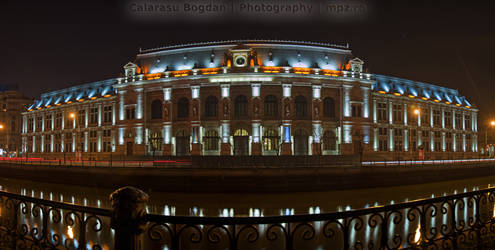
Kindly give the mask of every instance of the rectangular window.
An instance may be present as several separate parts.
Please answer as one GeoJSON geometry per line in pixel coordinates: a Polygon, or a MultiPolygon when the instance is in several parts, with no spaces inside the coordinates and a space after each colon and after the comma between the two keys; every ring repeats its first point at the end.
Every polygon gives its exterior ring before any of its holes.
{"type": "Polygon", "coordinates": [[[434,126],[435,126],[439,127],[441,124],[441,110],[439,110],[435,109],[434,111],[433,109],[433,122],[434,126]]]}
{"type": "Polygon", "coordinates": [[[352,107],[352,117],[362,117],[362,109],[361,104],[354,103],[351,107],[352,107]]]}
{"type": "Polygon", "coordinates": [[[41,119],[44,119],[40,116],[39,116],[37,117],[36,118],[37,122],[36,123],[36,131],[41,131],[42,127],[43,120],[41,119]]]}
{"type": "Polygon", "coordinates": [[[51,130],[52,128],[52,115],[50,114],[51,115],[46,115],[45,118],[45,130],[51,130]]]}
{"type": "Polygon", "coordinates": [[[462,114],[456,113],[455,117],[455,121],[456,129],[462,129],[462,124],[461,122],[462,118],[462,114]]]}
{"type": "Polygon", "coordinates": [[[379,128],[379,134],[380,136],[384,136],[388,135],[388,128],[379,128]]]}
{"type": "Polygon", "coordinates": [[[97,143],[95,142],[90,142],[89,144],[90,148],[90,152],[97,152],[97,143]]]}
{"type": "Polygon", "coordinates": [[[89,122],[92,124],[96,124],[98,120],[98,108],[94,107],[92,108],[90,108],[90,112],[89,116],[90,116],[89,122]]]}
{"type": "Polygon", "coordinates": [[[393,107],[393,121],[396,122],[402,122],[403,120],[403,114],[402,110],[403,106],[402,104],[393,104],[392,109],[393,107]]]}
{"type": "Polygon", "coordinates": [[[135,119],[135,108],[133,107],[129,108],[127,108],[126,111],[126,120],[131,120],[135,119]]]}
{"type": "Polygon", "coordinates": [[[58,130],[59,129],[62,127],[62,113],[56,113],[55,118],[55,126],[58,130]]]}
{"type": "Polygon", "coordinates": [[[112,152],[111,147],[111,143],[108,141],[104,141],[103,144],[103,152],[112,152]]]}
{"type": "Polygon", "coordinates": [[[79,110],[77,115],[77,119],[79,126],[81,126],[85,124],[85,110],[79,110]]]}
{"type": "Polygon", "coordinates": [[[420,112],[421,114],[421,125],[424,126],[430,126],[429,120],[430,120],[429,118],[430,114],[428,109],[426,108],[422,108],[420,112]]]}
{"type": "Polygon", "coordinates": [[[105,123],[109,123],[112,122],[112,117],[113,113],[112,106],[104,106],[103,122],[105,123]]]}
{"type": "Polygon", "coordinates": [[[380,140],[379,141],[379,151],[386,151],[390,150],[388,148],[387,139],[382,139],[380,140]]]}
{"type": "Polygon", "coordinates": [[[90,138],[96,138],[97,136],[97,131],[90,131],[90,138]]]}
{"type": "Polygon", "coordinates": [[[445,128],[452,128],[452,112],[448,111],[445,111],[444,114],[444,118],[445,128]]]}
{"type": "Polygon", "coordinates": [[[385,103],[379,102],[381,103],[377,103],[377,107],[378,119],[380,121],[387,121],[387,104],[385,103]]]}
{"type": "Polygon", "coordinates": [[[465,130],[471,130],[471,116],[468,114],[466,114],[464,118],[465,120],[465,130]]]}
{"type": "Polygon", "coordinates": [[[32,132],[33,130],[34,122],[34,118],[29,118],[28,121],[28,132],[32,132]]]}

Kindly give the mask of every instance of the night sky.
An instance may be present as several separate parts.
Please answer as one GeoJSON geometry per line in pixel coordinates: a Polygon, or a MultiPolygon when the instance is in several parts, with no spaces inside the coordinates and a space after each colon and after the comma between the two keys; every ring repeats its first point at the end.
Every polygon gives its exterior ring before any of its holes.
{"type": "Polygon", "coordinates": [[[234,15],[224,16],[214,20],[182,18],[166,18],[144,19],[135,18],[128,10],[130,2],[112,3],[108,1],[1,1],[0,6],[0,44],[2,52],[0,59],[1,83],[19,85],[21,90],[28,96],[35,98],[41,93],[84,83],[116,77],[123,71],[122,66],[129,61],[133,61],[138,49],[190,42],[241,39],[266,39],[299,40],[344,44],[349,43],[354,55],[364,60],[369,72],[396,76],[426,82],[457,89],[481,110],[481,119],[495,119],[494,76],[495,45],[494,8],[481,1],[456,3],[452,1],[395,1],[391,2],[355,1],[367,7],[364,14],[346,18],[334,19],[308,18],[250,18],[234,15]]]}

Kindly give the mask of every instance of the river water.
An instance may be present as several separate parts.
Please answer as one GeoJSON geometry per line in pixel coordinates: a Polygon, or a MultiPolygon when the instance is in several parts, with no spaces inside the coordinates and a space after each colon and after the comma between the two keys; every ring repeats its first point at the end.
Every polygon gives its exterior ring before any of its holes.
{"type": "MultiPolygon", "coordinates": [[[[269,193],[257,193],[253,194],[245,193],[167,193],[150,190],[143,190],[151,196],[147,212],[152,213],[170,215],[221,216],[262,216],[319,213],[348,210],[397,203],[419,199],[441,196],[491,187],[495,185],[495,176],[462,180],[391,187],[315,192],[269,193]]],[[[24,180],[0,178],[1,190],[33,197],[103,208],[111,208],[108,198],[113,190],[96,187],[73,186],[47,183],[33,182],[24,180]]]]}

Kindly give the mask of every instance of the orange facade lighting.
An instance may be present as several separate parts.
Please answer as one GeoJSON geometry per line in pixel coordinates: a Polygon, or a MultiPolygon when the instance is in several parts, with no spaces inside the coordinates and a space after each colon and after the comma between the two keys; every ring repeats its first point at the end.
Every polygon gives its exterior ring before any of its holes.
{"type": "Polygon", "coordinates": [[[332,70],[327,70],[323,69],[325,70],[321,70],[322,74],[328,76],[332,76],[337,77],[342,75],[341,72],[342,71],[332,70]]]}
{"type": "Polygon", "coordinates": [[[220,70],[220,68],[207,68],[203,69],[200,71],[202,75],[205,75],[218,74],[220,70]]]}
{"type": "Polygon", "coordinates": [[[292,70],[293,70],[293,73],[298,74],[308,74],[312,73],[312,70],[309,68],[294,67],[292,70]]]}
{"type": "Polygon", "coordinates": [[[174,77],[181,77],[190,75],[190,70],[180,70],[178,71],[173,71],[172,74],[174,77]]]}
{"type": "Polygon", "coordinates": [[[263,72],[266,73],[280,73],[282,68],[281,67],[271,66],[263,66],[262,69],[263,72]]]}

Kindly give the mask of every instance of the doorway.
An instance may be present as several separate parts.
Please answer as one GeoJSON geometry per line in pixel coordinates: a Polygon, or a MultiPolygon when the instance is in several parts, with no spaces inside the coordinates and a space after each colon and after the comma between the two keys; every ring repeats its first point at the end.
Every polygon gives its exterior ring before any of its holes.
{"type": "Polygon", "coordinates": [[[294,155],[308,155],[308,135],[305,130],[299,129],[295,131],[294,136],[294,155]]]}
{"type": "Polygon", "coordinates": [[[249,155],[249,136],[247,131],[243,129],[239,129],[235,131],[234,136],[234,155],[238,155],[243,156],[249,155]]]}

